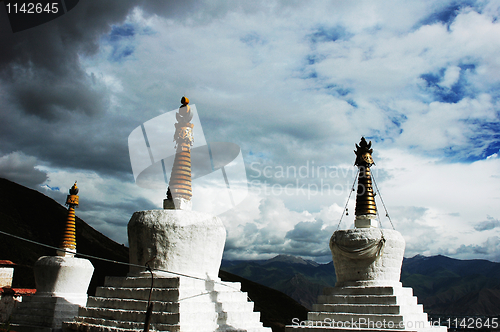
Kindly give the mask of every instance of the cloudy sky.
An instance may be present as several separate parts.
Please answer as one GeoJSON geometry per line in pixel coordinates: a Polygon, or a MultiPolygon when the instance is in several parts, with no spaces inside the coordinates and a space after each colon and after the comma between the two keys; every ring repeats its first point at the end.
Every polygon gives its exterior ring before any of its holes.
{"type": "MultiPolygon", "coordinates": [[[[38,190],[63,204],[69,187],[78,179],[81,201],[77,214],[95,228],[120,243],[127,243],[126,225],[133,211],[161,208],[166,183],[146,189],[136,185],[129,155],[128,138],[133,130],[155,117],[178,108],[181,96],[187,96],[195,105],[206,142],[232,142],[240,147],[248,181],[248,194],[239,205],[219,215],[227,229],[225,259],[271,258],[277,254],[293,254],[324,262],[330,261],[328,239],[337,228],[355,176],[353,145],[363,136],[373,142],[374,176],[395,228],[407,239],[405,256],[441,254],[460,259],[487,259],[500,262],[500,56],[500,3],[495,1],[207,1],[109,1],[83,0],[67,14],[37,27],[13,34],[2,2],[0,9],[0,176],[38,190]]],[[[348,205],[350,213],[341,221],[340,230],[353,227],[354,200],[352,195],[348,205]]],[[[393,228],[379,199],[380,220],[383,228],[393,228]]],[[[198,209],[209,212],[211,204],[197,204],[198,209]]],[[[168,133],[164,145],[174,146],[168,133]]]]}

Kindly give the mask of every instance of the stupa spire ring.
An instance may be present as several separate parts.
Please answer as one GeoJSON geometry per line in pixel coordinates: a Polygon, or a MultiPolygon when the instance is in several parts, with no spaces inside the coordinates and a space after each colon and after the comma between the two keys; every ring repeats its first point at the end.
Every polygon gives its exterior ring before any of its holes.
{"type": "Polygon", "coordinates": [[[58,255],[63,256],[72,256],[75,254],[68,253],[68,251],[76,253],[76,233],[75,212],[75,208],[78,207],[79,202],[79,198],[78,193],[79,191],[76,180],[75,183],[69,191],[65,205],[69,206],[68,207],[68,211],[66,223],[60,247],[61,251],[58,251],[58,255]]]}
{"type": "Polygon", "coordinates": [[[194,125],[189,122],[193,119],[193,114],[189,105],[189,99],[182,96],[180,109],[176,115],[177,122],[175,125],[176,130],[174,136],[174,140],[176,143],[176,153],[167,192],[167,199],[164,200],[164,209],[184,209],[191,210],[191,205],[192,190],[191,181],[191,157],[190,152],[194,142],[193,129],[194,125]]]}

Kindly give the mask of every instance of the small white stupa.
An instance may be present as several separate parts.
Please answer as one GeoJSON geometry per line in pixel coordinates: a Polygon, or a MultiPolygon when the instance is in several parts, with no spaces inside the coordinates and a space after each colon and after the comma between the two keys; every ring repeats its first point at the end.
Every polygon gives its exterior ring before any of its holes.
{"type": "Polygon", "coordinates": [[[130,263],[136,265],[131,267],[128,277],[106,277],[105,286],[97,289],[95,297],[90,297],[87,308],[81,309],[74,321],[63,323],[64,331],[161,331],[196,332],[235,331],[271,332],[271,328],[265,328],[260,321],[260,313],[253,311],[253,303],[247,300],[247,294],[241,291],[240,283],[223,282],[218,276],[226,237],[226,230],[221,220],[216,216],[191,210],[191,147],[193,143],[193,126],[190,122],[193,116],[189,106],[189,100],[183,96],[177,116],[176,130],[174,138],[177,148],[168,189],[163,210],[138,211],[133,214],[128,225],[128,232],[130,251],[130,263]]]}
{"type": "Polygon", "coordinates": [[[23,300],[17,307],[11,319],[12,325],[16,331],[34,331],[53,332],[62,331],[62,322],[71,319],[76,316],[80,307],[86,306],[87,300],[87,291],[93,274],[94,268],[89,260],[75,257],[76,246],[75,208],[79,204],[78,189],[75,182],[67,197],[68,212],[66,226],[61,244],[56,256],[42,256],[36,262],[34,268],[36,287],[36,294],[23,300]]]}
{"type": "Polygon", "coordinates": [[[401,269],[405,246],[404,238],[398,231],[378,228],[376,219],[377,213],[370,168],[373,164],[371,145],[363,137],[356,151],[356,165],[359,169],[354,229],[335,231],[330,240],[330,246],[337,279],[335,287],[325,289],[313,307],[313,311],[308,313],[308,320],[294,323],[286,327],[286,331],[331,331],[335,330],[378,331],[431,331],[440,332],[447,331],[446,327],[431,326],[421,304],[417,304],[417,300],[411,288],[403,287],[400,281],[401,269]]]}

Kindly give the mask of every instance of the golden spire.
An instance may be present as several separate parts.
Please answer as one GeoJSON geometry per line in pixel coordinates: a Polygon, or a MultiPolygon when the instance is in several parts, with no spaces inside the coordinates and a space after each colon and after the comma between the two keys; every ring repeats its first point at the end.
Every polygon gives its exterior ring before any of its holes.
{"type": "Polygon", "coordinates": [[[356,205],[355,212],[356,217],[355,224],[356,227],[361,228],[376,227],[375,219],[377,214],[377,210],[375,200],[375,195],[373,191],[370,167],[374,164],[372,156],[371,141],[368,144],[363,136],[358,146],[356,143],[357,150],[355,151],[356,157],[355,166],[358,166],[359,170],[356,205]]]}
{"type": "Polygon", "coordinates": [[[79,203],[78,189],[75,180],[75,184],[71,188],[67,197],[66,204],[68,207],[68,211],[65,231],[64,231],[60,247],[58,248],[62,249],[66,251],[58,251],[58,255],[63,256],[72,256],[73,254],[66,252],[69,251],[76,253],[76,235],[75,212],[75,207],[77,207],[79,203]]]}
{"type": "Polygon", "coordinates": [[[192,112],[189,105],[189,99],[182,96],[180,109],[176,116],[178,123],[175,124],[176,130],[174,136],[177,148],[171,175],[167,192],[167,199],[164,200],[164,209],[191,209],[191,199],[192,195],[191,178],[191,158],[190,151],[194,141],[192,130],[194,125],[190,122],[193,116],[192,112]]]}

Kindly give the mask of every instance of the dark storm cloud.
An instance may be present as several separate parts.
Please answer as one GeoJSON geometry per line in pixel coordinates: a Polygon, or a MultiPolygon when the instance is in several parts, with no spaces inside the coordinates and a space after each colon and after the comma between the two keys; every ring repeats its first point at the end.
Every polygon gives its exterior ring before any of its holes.
{"type": "Polygon", "coordinates": [[[96,85],[92,76],[85,73],[79,62],[79,57],[94,55],[99,49],[99,41],[102,35],[110,32],[113,25],[122,23],[133,8],[142,5],[146,13],[165,16],[180,15],[189,15],[189,10],[182,9],[193,7],[187,2],[166,1],[156,2],[121,1],[82,1],[70,12],[50,22],[18,33],[12,33],[4,6],[0,5],[0,44],[2,48],[0,55],[0,78],[3,82],[4,88],[10,96],[11,101],[27,114],[32,114],[45,119],[58,118],[68,111],[78,111],[91,115],[106,111],[108,100],[105,89],[96,85]]]}
{"type": "Polygon", "coordinates": [[[129,133],[137,124],[124,113],[109,114],[111,91],[92,73],[87,73],[81,63],[81,57],[88,57],[97,54],[103,37],[133,37],[124,22],[128,14],[135,8],[144,5],[145,13],[170,17],[174,15],[189,15],[189,11],[180,10],[190,4],[167,1],[155,4],[147,2],[121,0],[117,1],[82,1],[70,12],[52,21],[18,33],[12,33],[4,6],[0,5],[0,73],[0,154],[7,154],[18,150],[53,165],[86,169],[105,173],[130,172],[126,140],[129,133]]]}
{"type": "Polygon", "coordinates": [[[0,42],[2,49],[0,56],[0,77],[11,102],[22,111],[46,119],[54,119],[63,116],[65,112],[77,111],[92,115],[107,110],[107,99],[105,90],[95,85],[95,81],[80,66],[79,57],[95,54],[99,48],[98,42],[101,35],[109,31],[112,24],[123,22],[132,5],[132,1],[86,1],[82,1],[76,8],[59,18],[45,24],[17,33],[11,33],[4,6],[0,6],[0,42]]]}

